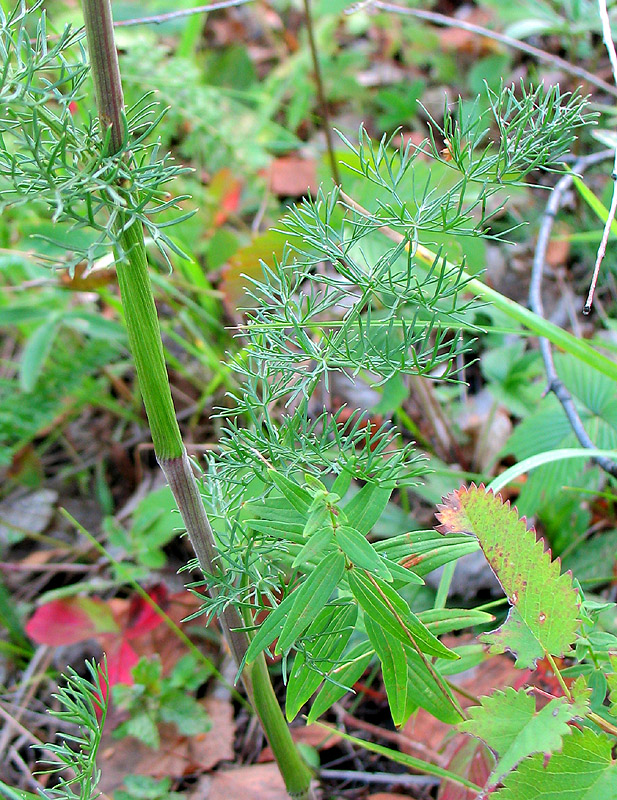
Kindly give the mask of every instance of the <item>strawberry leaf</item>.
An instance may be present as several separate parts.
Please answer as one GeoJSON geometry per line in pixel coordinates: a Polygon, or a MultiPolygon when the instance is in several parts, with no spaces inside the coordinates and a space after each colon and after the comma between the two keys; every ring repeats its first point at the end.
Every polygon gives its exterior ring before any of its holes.
{"type": "Polygon", "coordinates": [[[579,626],[579,600],[570,573],[560,574],[560,560],[551,561],[550,551],[544,551],[542,542],[536,540],[535,530],[526,528],[525,519],[519,519],[516,510],[498,496],[472,484],[469,489],[463,487],[445,497],[437,515],[442,525],[437,529],[442,533],[468,533],[476,537],[492,569],[503,588],[512,607],[506,622],[497,630],[480,638],[491,645],[491,652],[502,652],[509,649],[517,658],[516,665],[522,668],[535,666],[535,662],[546,653],[560,657],[569,654],[579,626]]]}
{"type": "Polygon", "coordinates": [[[611,749],[614,743],[607,735],[594,733],[591,729],[580,730],[573,728],[571,734],[564,739],[562,751],[553,755],[547,765],[543,754],[539,753],[523,761],[516,770],[505,777],[504,788],[490,796],[496,800],[563,800],[566,796],[578,800],[601,800],[617,797],[617,767],[611,756],[611,749]]]}
{"type": "Polygon", "coordinates": [[[523,690],[517,691],[510,687],[503,691],[496,691],[490,696],[481,698],[481,705],[468,710],[470,718],[459,725],[460,730],[483,740],[498,756],[498,761],[489,778],[489,786],[498,783],[525,758],[536,753],[551,754],[561,748],[563,737],[571,732],[569,722],[576,717],[583,717],[587,710],[585,703],[572,705],[564,698],[554,698],[537,713],[535,698],[523,690]]]}

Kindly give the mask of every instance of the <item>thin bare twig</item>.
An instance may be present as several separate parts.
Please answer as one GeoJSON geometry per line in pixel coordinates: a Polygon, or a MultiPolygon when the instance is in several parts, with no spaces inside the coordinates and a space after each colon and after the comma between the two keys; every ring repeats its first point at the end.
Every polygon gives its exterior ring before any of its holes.
{"type": "MultiPolygon", "coordinates": [[[[606,150],[580,158],[573,166],[572,172],[565,175],[559,180],[551,194],[544,213],[534,254],[529,295],[529,306],[538,316],[545,317],[542,297],[542,283],[546,254],[555,217],[560,207],[565,193],[572,184],[575,173],[580,173],[612,156],[612,150],[606,150]]],[[[562,406],[572,429],[583,448],[595,449],[595,445],[587,433],[576,408],[571,394],[559,377],[556,370],[550,343],[547,338],[539,337],[539,343],[547,378],[547,390],[555,394],[562,406]]],[[[594,462],[612,476],[617,477],[617,464],[606,457],[595,457],[594,462]]]]}
{"type": "Polygon", "coordinates": [[[306,23],[310,49],[314,72],[317,96],[319,104],[322,126],[326,139],[326,143],[330,165],[331,174],[335,184],[339,185],[341,184],[338,166],[334,151],[334,147],[325,91],[316,43],[315,43],[313,20],[311,10],[311,0],[303,0],[305,13],[306,23]]]}
{"type": "Polygon", "coordinates": [[[617,88],[584,69],[548,52],[511,37],[486,28],[438,13],[415,8],[405,7],[379,0],[369,0],[349,9],[346,13],[353,13],[358,7],[375,9],[413,17],[431,22],[438,26],[459,28],[499,42],[507,46],[533,56],[539,60],[553,65],[572,75],[577,77],[613,96],[617,96],[617,88]]]}
{"type": "MultiPolygon", "coordinates": [[[[589,314],[591,310],[599,273],[606,251],[607,244],[614,218],[617,211],[617,147],[614,156],[614,163],[612,176],[614,181],[612,197],[608,216],[605,223],[602,238],[597,253],[588,295],[583,310],[583,314],[589,314]]],[[[612,36],[611,27],[606,0],[598,0],[599,13],[602,24],[603,39],[611,64],[614,81],[617,86],[617,54],[612,36]]]]}
{"type": "Polygon", "coordinates": [[[144,24],[160,24],[171,20],[222,9],[244,5],[252,0],[220,0],[217,2],[186,9],[182,9],[153,16],[114,21],[114,27],[123,27],[134,26],[144,24]]]}
{"type": "Polygon", "coordinates": [[[434,776],[427,776],[387,773],[371,773],[360,771],[350,770],[322,769],[319,774],[321,779],[352,781],[369,784],[376,784],[395,785],[409,787],[428,787],[440,785],[442,779],[434,776]]]}

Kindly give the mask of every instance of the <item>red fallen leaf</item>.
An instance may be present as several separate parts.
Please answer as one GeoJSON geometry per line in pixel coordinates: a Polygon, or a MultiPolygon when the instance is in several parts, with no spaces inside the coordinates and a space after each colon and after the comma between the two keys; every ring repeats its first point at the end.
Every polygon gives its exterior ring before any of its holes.
{"type": "MultiPolygon", "coordinates": [[[[136,596],[131,599],[128,609],[114,614],[113,601],[107,602],[95,597],[76,597],[53,601],[38,608],[26,625],[26,631],[35,642],[52,646],[73,644],[89,639],[97,639],[106,653],[109,687],[121,682],[129,684],[133,683],[132,670],[140,658],[130,642],[153,631],[164,619],[143,597],[136,596]]],[[[168,603],[168,595],[166,588],[160,584],[151,588],[147,594],[159,605],[168,603]]]]}
{"type": "Polygon", "coordinates": [[[223,302],[228,314],[233,318],[237,317],[239,308],[245,308],[255,305],[255,300],[246,295],[246,290],[253,287],[251,279],[263,280],[263,272],[261,261],[271,264],[274,258],[281,260],[286,242],[286,237],[281,233],[274,231],[269,231],[255,237],[250,243],[236,251],[223,268],[222,273],[222,280],[219,288],[223,295],[223,302]]]}
{"type": "MultiPolygon", "coordinates": [[[[457,775],[465,777],[480,787],[485,785],[494,766],[495,762],[494,756],[484,743],[467,736],[460,736],[456,748],[445,767],[457,775]]],[[[476,800],[477,793],[458,784],[446,780],[441,784],[438,796],[439,800],[476,800]]]]}
{"type": "MultiPolygon", "coordinates": [[[[139,658],[129,641],[124,638],[120,639],[110,636],[101,637],[103,648],[106,654],[108,682],[110,687],[112,687],[119,683],[131,685],[133,682],[132,670],[138,662],[139,658]]],[[[106,686],[102,684],[103,696],[104,700],[106,696],[106,686]]]]}
{"type": "MultiPolygon", "coordinates": [[[[132,639],[149,632],[158,626],[163,620],[162,615],[145,600],[141,596],[135,595],[131,600],[128,612],[128,620],[124,628],[124,635],[126,639],[132,639]]],[[[148,594],[155,603],[162,608],[167,604],[168,598],[168,592],[166,588],[163,584],[157,584],[148,591],[148,594]]]]}
{"type": "Polygon", "coordinates": [[[26,633],[38,644],[53,646],[69,645],[92,638],[105,633],[119,632],[120,629],[108,605],[97,597],[75,597],[52,601],[36,609],[26,626],[26,633]]]}
{"type": "Polygon", "coordinates": [[[243,185],[241,180],[233,176],[232,171],[226,167],[218,171],[212,178],[209,184],[209,191],[211,199],[215,204],[217,209],[214,215],[212,224],[216,228],[222,226],[227,220],[229,216],[238,210],[240,203],[240,199],[243,185]]]}

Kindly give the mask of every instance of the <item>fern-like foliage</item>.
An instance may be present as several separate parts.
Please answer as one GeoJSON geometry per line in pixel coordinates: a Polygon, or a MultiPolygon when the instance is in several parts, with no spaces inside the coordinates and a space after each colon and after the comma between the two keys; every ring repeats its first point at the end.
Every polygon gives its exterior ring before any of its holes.
{"type": "MultiPolygon", "coordinates": [[[[88,228],[96,232],[96,239],[83,251],[75,254],[68,263],[74,265],[84,258],[88,264],[100,256],[102,246],[119,246],[119,230],[134,224],[143,225],[166,259],[168,250],[183,254],[164,230],[153,218],[160,213],[176,207],[183,197],[168,197],[161,187],[186,170],[174,164],[161,150],[152,135],[164,114],[150,92],[126,111],[124,144],[115,155],[106,155],[107,147],[97,119],[85,108],[83,115],[75,110],[85,101],[84,86],[90,72],[83,45],[84,33],[67,25],[52,46],[48,44],[47,18],[44,12],[39,15],[33,45],[30,24],[42,2],[29,9],[21,1],[10,14],[0,9],[0,55],[3,65],[0,81],[0,208],[41,201],[51,209],[54,221],[67,221],[77,228],[88,228]]],[[[174,223],[189,217],[190,213],[176,216],[174,223]]]]}
{"type": "Polygon", "coordinates": [[[46,744],[46,750],[54,755],[56,760],[47,762],[51,766],[43,772],[55,776],[55,787],[41,790],[41,795],[49,800],[94,800],[101,795],[96,789],[101,775],[95,763],[107,712],[107,701],[109,686],[105,666],[101,667],[94,662],[86,662],[88,676],[82,677],[70,667],[64,684],[54,696],[60,703],[61,709],[51,713],[67,726],[74,726],[74,733],[59,733],[60,742],[46,744]]]}

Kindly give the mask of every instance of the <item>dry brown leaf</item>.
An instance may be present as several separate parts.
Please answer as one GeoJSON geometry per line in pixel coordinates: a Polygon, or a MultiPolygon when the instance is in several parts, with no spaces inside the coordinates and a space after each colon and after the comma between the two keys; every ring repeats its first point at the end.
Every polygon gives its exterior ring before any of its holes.
{"type": "Polygon", "coordinates": [[[303,158],[297,155],[290,155],[274,159],[268,171],[268,183],[273,194],[282,197],[299,197],[307,194],[309,190],[313,194],[317,191],[317,181],[316,164],[314,160],[303,158]]]}
{"type": "Polygon", "coordinates": [[[570,252],[570,241],[565,237],[573,232],[567,224],[560,222],[556,222],[553,235],[548,244],[545,256],[545,261],[546,265],[553,269],[567,264],[570,252]]]}
{"type": "Polygon", "coordinates": [[[211,727],[209,731],[190,737],[179,735],[175,726],[170,724],[160,725],[159,730],[162,744],[160,750],[153,750],[130,736],[114,742],[109,732],[104,734],[100,752],[99,766],[101,770],[101,780],[99,788],[103,793],[109,794],[119,788],[127,774],[147,775],[159,779],[164,777],[179,778],[186,774],[208,771],[222,761],[232,761],[234,756],[233,744],[235,732],[233,709],[229,701],[212,697],[204,699],[203,704],[211,719],[211,727]]]}
{"type": "MultiPolygon", "coordinates": [[[[479,57],[502,51],[502,45],[491,38],[458,28],[453,27],[443,29],[438,32],[439,39],[442,49],[448,51],[454,51],[460,54],[467,54],[479,57]]],[[[485,27],[490,19],[490,15],[484,10],[468,6],[460,10],[460,17],[464,22],[485,27]]]]}
{"type": "MultiPolygon", "coordinates": [[[[297,743],[301,743],[312,747],[318,750],[326,750],[338,744],[342,740],[335,728],[328,726],[329,731],[320,725],[313,724],[302,726],[292,727],[291,730],[292,739],[297,743]]],[[[273,761],[274,757],[271,749],[268,745],[261,753],[258,759],[258,763],[273,761]]]]}
{"type": "Polygon", "coordinates": [[[190,795],[191,800],[290,800],[276,763],[267,764],[259,764],[221,771],[201,779],[190,795]]]}

